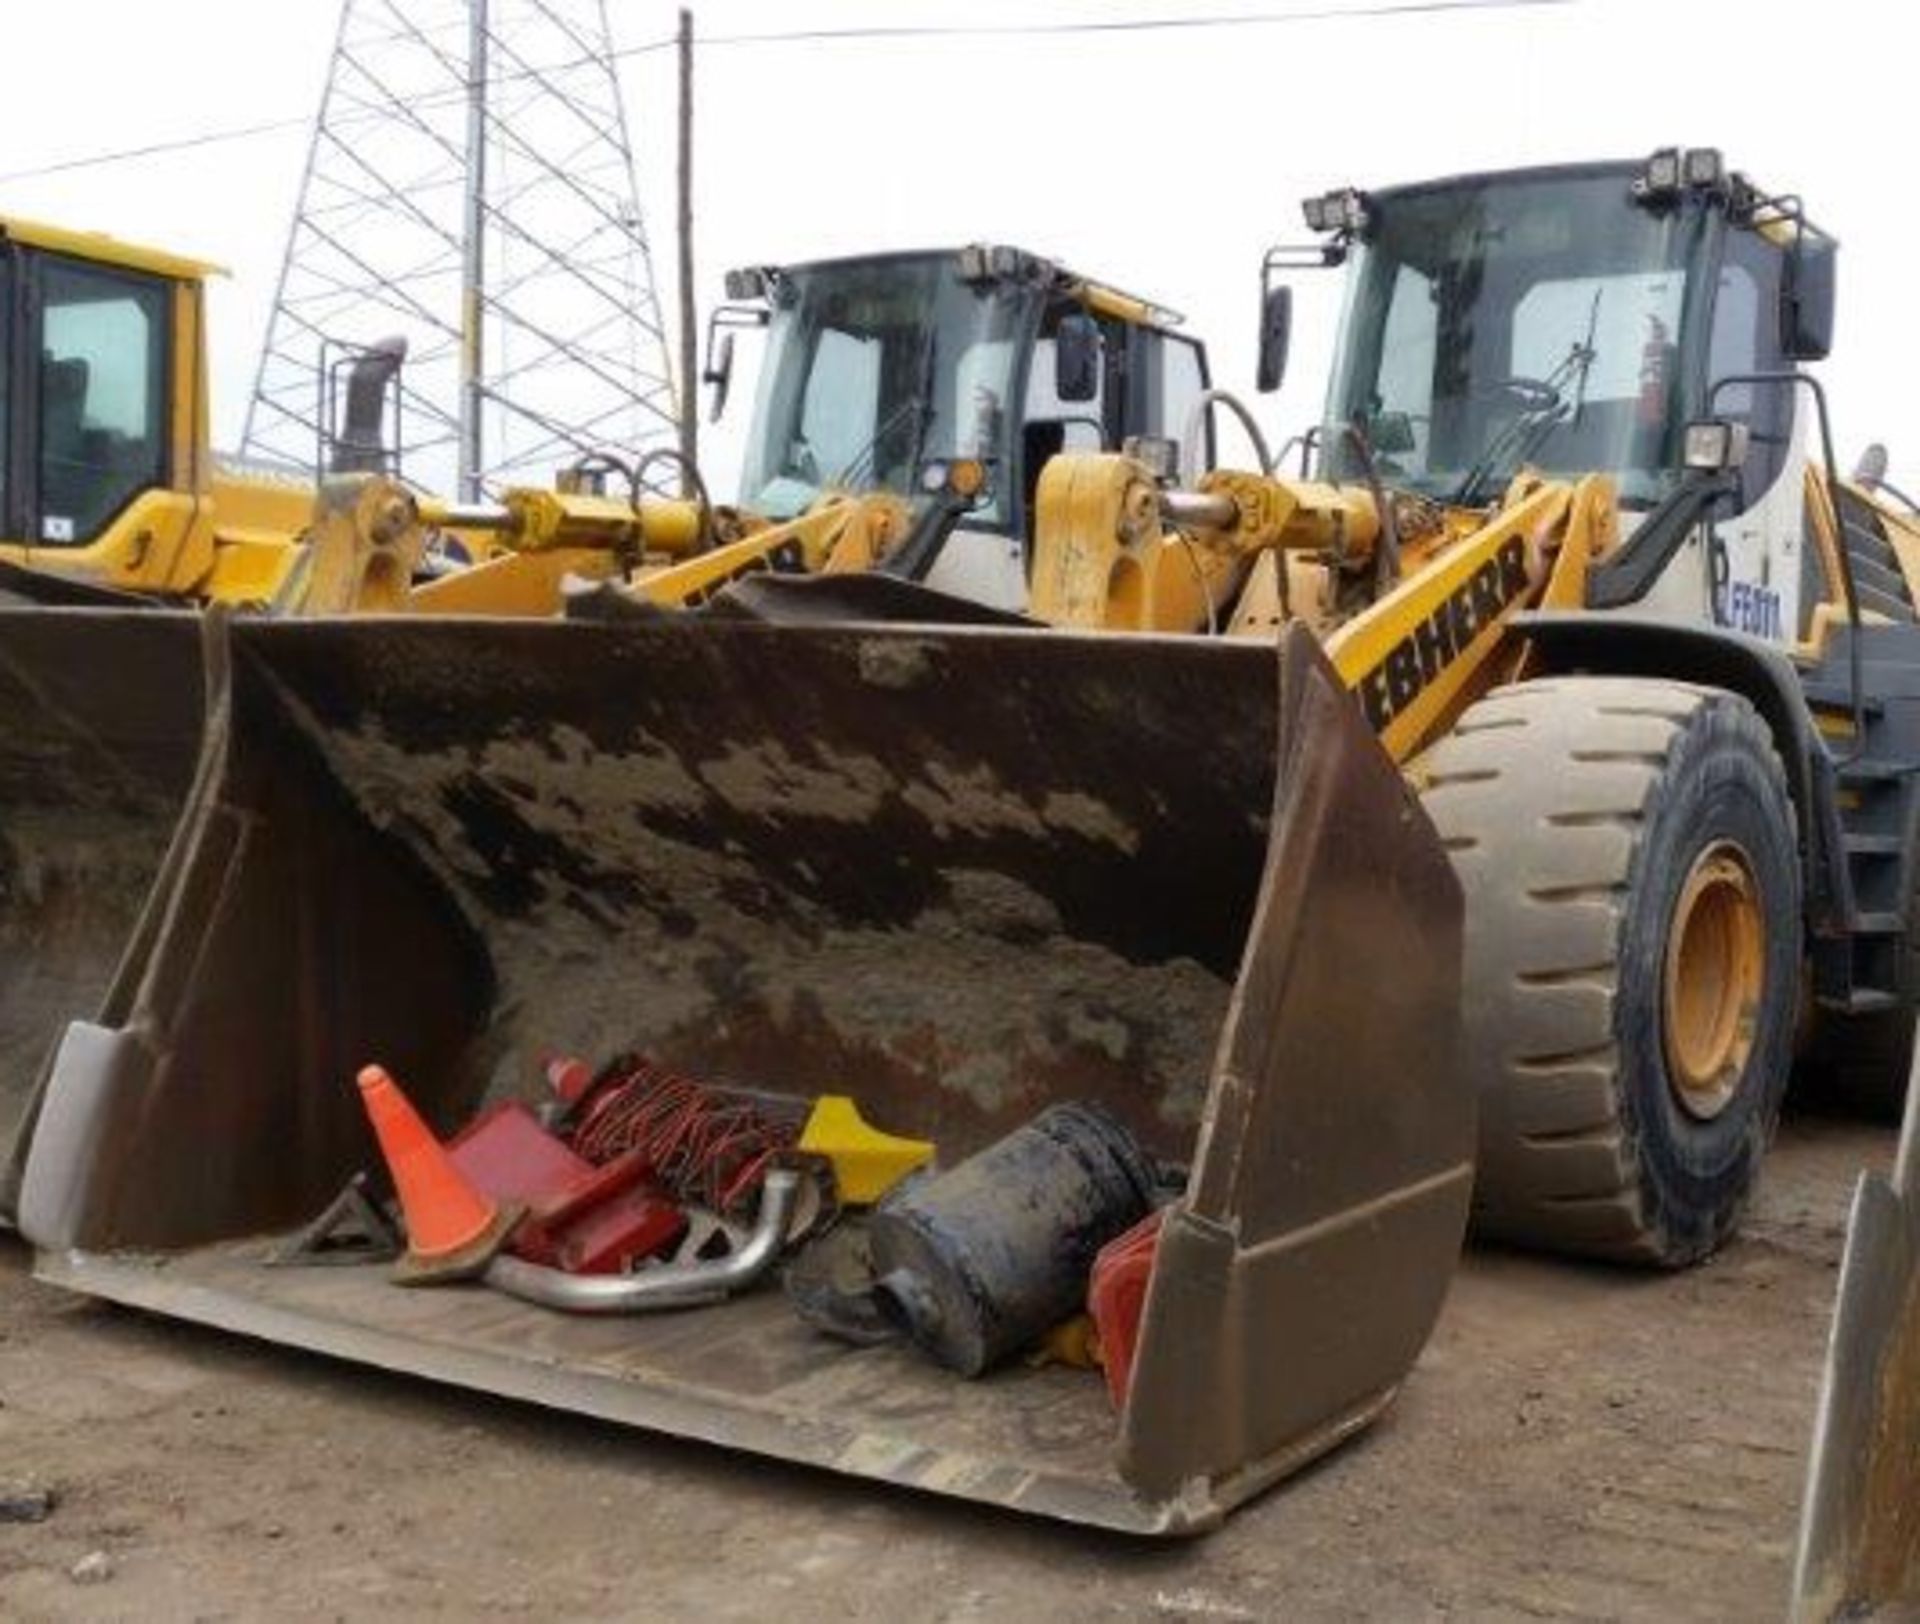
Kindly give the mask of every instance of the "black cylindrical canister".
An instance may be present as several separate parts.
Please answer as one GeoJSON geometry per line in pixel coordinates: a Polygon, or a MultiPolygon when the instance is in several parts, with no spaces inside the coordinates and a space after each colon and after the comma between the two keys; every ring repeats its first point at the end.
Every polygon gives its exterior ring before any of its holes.
{"type": "Polygon", "coordinates": [[[1151,1163],[1126,1129],[1098,1107],[1074,1103],[1053,1106],[1024,1126],[936,1178],[904,1186],[886,1198],[870,1217],[870,1241],[879,1305],[917,1345],[943,1365],[971,1377],[1024,1348],[1083,1308],[1090,1269],[1099,1249],[1147,1214],[1155,1187],[1151,1163]]]}

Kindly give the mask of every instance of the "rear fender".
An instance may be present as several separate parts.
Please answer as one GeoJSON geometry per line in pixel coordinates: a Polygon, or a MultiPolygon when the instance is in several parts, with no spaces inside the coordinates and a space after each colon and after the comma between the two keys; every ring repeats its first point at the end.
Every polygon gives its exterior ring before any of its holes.
{"type": "Polygon", "coordinates": [[[1816,730],[1793,662],[1776,649],[1726,630],[1605,613],[1529,613],[1515,618],[1515,632],[1529,643],[1537,658],[1536,674],[1567,672],[1670,678],[1718,688],[1745,696],[1768,725],[1784,767],[1802,841],[1808,921],[1816,936],[1844,933],[1848,894],[1833,759],[1816,730]]]}

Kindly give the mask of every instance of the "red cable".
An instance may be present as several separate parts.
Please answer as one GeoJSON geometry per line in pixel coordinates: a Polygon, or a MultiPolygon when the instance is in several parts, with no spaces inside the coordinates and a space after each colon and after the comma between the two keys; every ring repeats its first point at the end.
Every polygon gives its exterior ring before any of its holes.
{"type": "Polygon", "coordinates": [[[696,1201],[718,1212],[729,1212],[757,1191],[769,1163],[795,1136],[778,1129],[746,1102],[721,1098],[700,1085],[636,1057],[614,1062],[586,1102],[572,1138],[574,1148],[595,1165],[638,1150],[669,1190],[682,1200],[696,1201]]]}

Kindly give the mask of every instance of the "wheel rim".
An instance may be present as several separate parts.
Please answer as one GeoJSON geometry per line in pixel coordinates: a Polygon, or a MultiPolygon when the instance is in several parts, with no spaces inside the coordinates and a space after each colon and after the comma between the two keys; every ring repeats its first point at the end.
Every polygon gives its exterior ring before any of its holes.
{"type": "Polygon", "coordinates": [[[1765,928],[1754,872],[1742,848],[1724,840],[1707,847],[1696,858],[1679,893],[1668,934],[1664,982],[1664,1044],[1670,1086],[1679,1104],[1691,1115],[1704,1120],[1718,1115],[1733,1098],[1753,1045],[1764,990],[1765,928]]]}

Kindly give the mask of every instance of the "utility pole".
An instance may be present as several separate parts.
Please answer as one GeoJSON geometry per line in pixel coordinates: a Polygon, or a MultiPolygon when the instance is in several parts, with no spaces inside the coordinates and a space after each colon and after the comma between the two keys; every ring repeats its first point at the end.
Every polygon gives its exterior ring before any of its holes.
{"type": "Polygon", "coordinates": [[[462,252],[457,470],[457,487],[462,501],[475,502],[482,498],[484,366],[483,339],[485,291],[488,0],[469,0],[468,83],[464,216],[462,252]]]}
{"type": "MultiPolygon", "coordinates": [[[[693,128],[693,21],[690,9],[679,10],[678,42],[679,82],[677,178],[677,209],[680,377],[679,449],[689,467],[697,463],[699,402],[693,235],[692,162],[693,128]]],[[[683,493],[691,495],[691,473],[683,473],[683,493]]]]}

